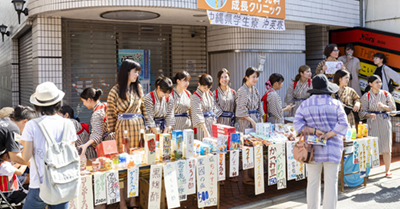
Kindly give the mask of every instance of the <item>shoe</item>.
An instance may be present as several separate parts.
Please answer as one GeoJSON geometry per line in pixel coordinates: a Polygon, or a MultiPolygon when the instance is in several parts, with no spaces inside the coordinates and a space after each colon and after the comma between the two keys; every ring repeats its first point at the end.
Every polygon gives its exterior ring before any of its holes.
{"type": "Polygon", "coordinates": [[[392,178],[393,176],[392,177],[393,173],[386,173],[386,178],[392,178]]]}

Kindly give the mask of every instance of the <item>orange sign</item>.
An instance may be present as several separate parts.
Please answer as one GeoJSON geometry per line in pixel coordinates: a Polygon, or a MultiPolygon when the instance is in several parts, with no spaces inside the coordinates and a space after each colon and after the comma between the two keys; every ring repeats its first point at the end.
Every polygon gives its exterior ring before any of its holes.
{"type": "Polygon", "coordinates": [[[198,8],[201,9],[218,11],[222,12],[237,13],[256,16],[284,19],[286,18],[285,7],[285,0],[198,0],[198,8]]]}

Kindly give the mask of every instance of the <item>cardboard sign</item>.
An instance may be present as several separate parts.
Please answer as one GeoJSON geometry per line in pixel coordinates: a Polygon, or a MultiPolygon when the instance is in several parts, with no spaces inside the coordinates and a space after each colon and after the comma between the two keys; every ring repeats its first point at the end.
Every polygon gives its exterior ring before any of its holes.
{"type": "Polygon", "coordinates": [[[366,175],[366,163],[367,157],[366,140],[364,139],[359,139],[358,142],[359,140],[360,150],[359,148],[360,158],[359,164],[360,166],[360,178],[364,178],[366,175]]]}
{"type": "Polygon", "coordinates": [[[277,145],[276,144],[268,146],[268,186],[273,185],[277,183],[277,145]]]}
{"type": "Polygon", "coordinates": [[[183,156],[186,160],[187,159],[194,157],[194,133],[192,129],[185,129],[183,132],[183,138],[184,142],[183,156]]]}
{"type": "Polygon", "coordinates": [[[200,9],[216,11],[234,13],[239,13],[245,15],[251,15],[263,17],[276,18],[281,19],[285,19],[286,15],[285,6],[285,0],[278,0],[280,1],[274,0],[264,1],[234,0],[197,0],[198,9],[200,9]]]}
{"type": "Polygon", "coordinates": [[[296,162],[296,181],[297,181],[305,179],[306,175],[305,170],[305,164],[301,163],[297,161],[296,162]]]}
{"type": "Polygon", "coordinates": [[[218,179],[217,172],[217,166],[218,156],[216,155],[212,155],[212,154],[207,156],[209,164],[209,166],[207,170],[208,176],[210,179],[209,199],[210,205],[208,206],[217,206],[218,200],[218,184],[217,177],[218,179]]]}
{"type": "Polygon", "coordinates": [[[226,179],[225,168],[225,153],[217,153],[218,159],[218,181],[224,181],[226,179]]]}
{"type": "Polygon", "coordinates": [[[279,189],[277,190],[286,188],[286,156],[285,147],[286,149],[285,143],[279,143],[281,144],[276,144],[277,150],[277,167],[276,171],[277,175],[277,187],[279,189]]]}
{"type": "Polygon", "coordinates": [[[242,156],[243,170],[245,170],[249,169],[254,168],[254,152],[253,147],[243,147],[242,152],[242,156]]]}
{"type": "Polygon", "coordinates": [[[196,160],[192,158],[187,160],[186,159],[187,167],[186,165],[187,169],[188,185],[186,192],[187,195],[194,194],[196,193],[196,160]]]}
{"type": "Polygon", "coordinates": [[[106,182],[107,188],[106,186],[107,198],[107,204],[113,204],[119,202],[120,202],[120,193],[119,180],[119,176],[118,171],[111,171],[107,173],[106,174],[106,182]]]}
{"type": "Polygon", "coordinates": [[[155,135],[153,134],[145,134],[145,138],[144,136],[145,142],[145,150],[144,163],[148,165],[154,164],[155,162],[156,155],[155,154],[156,146],[156,142],[155,135]]]}
{"type": "Polygon", "coordinates": [[[372,154],[372,167],[375,168],[380,166],[379,152],[379,148],[378,139],[379,138],[375,137],[373,139],[373,150],[371,154],[372,154]]]}
{"type": "Polygon", "coordinates": [[[180,201],[184,201],[187,200],[187,191],[188,185],[187,168],[187,164],[185,160],[180,160],[176,162],[177,174],[178,185],[179,199],[180,201]]]}
{"type": "Polygon", "coordinates": [[[239,150],[233,150],[231,151],[230,152],[230,168],[229,177],[235,177],[239,175],[239,150]]]}
{"type": "Polygon", "coordinates": [[[263,153],[263,146],[261,145],[254,147],[255,154],[254,157],[255,167],[254,165],[255,181],[255,195],[261,194],[265,192],[264,183],[264,172],[263,153]]]}
{"type": "Polygon", "coordinates": [[[160,137],[160,154],[162,161],[167,161],[171,160],[171,135],[169,134],[161,134],[160,137]]]}
{"type": "Polygon", "coordinates": [[[106,194],[106,173],[97,173],[95,174],[94,175],[94,202],[95,206],[102,204],[106,204],[107,203],[106,194]]]}
{"type": "Polygon", "coordinates": [[[293,149],[295,145],[296,142],[294,141],[288,141],[286,142],[286,146],[287,164],[287,180],[289,181],[295,179],[296,179],[296,161],[293,156],[293,149]]]}
{"type": "Polygon", "coordinates": [[[88,175],[88,176],[81,177],[81,189],[79,190],[78,201],[79,208],[86,209],[92,209],[94,208],[93,201],[93,194],[92,179],[92,175],[88,175]]]}
{"type": "Polygon", "coordinates": [[[159,209],[160,208],[161,194],[162,180],[162,176],[163,166],[161,165],[151,165],[149,186],[148,207],[149,208],[159,209]]]}
{"type": "Polygon", "coordinates": [[[128,174],[127,179],[127,196],[128,198],[135,197],[139,195],[139,168],[137,167],[133,168],[131,168],[127,170],[128,174]]]}
{"type": "Polygon", "coordinates": [[[207,167],[209,167],[209,162],[207,156],[201,156],[196,159],[197,177],[197,190],[198,208],[202,208],[210,205],[210,195],[209,191],[210,185],[210,179],[207,172],[207,167]]]}
{"type": "Polygon", "coordinates": [[[171,162],[164,165],[164,178],[166,194],[167,200],[168,208],[175,208],[180,207],[180,202],[179,197],[178,186],[177,175],[176,162],[171,162]]]}
{"type": "Polygon", "coordinates": [[[176,160],[182,159],[183,157],[183,132],[180,130],[176,130],[172,131],[172,158],[176,160]]]}

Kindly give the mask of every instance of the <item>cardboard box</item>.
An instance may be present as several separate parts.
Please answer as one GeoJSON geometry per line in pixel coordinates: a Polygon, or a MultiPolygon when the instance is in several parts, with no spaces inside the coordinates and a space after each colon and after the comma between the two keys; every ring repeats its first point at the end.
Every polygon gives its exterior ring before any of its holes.
{"type": "Polygon", "coordinates": [[[236,129],[234,127],[221,124],[213,124],[212,127],[212,135],[214,138],[218,138],[218,134],[222,134],[229,135],[232,133],[236,133],[236,129]]]}
{"type": "Polygon", "coordinates": [[[185,129],[183,132],[183,158],[187,159],[190,158],[194,157],[194,131],[190,129],[185,129]]]}
{"type": "Polygon", "coordinates": [[[171,134],[161,134],[160,137],[160,152],[161,160],[163,161],[167,161],[171,160],[171,134]]]}
{"type": "Polygon", "coordinates": [[[113,155],[118,154],[118,150],[117,148],[116,141],[114,140],[107,140],[109,141],[104,141],[102,142],[97,146],[96,147],[97,156],[100,157],[105,157],[109,158],[113,155]]]}
{"type": "Polygon", "coordinates": [[[180,130],[176,130],[172,131],[172,159],[174,160],[178,160],[183,158],[183,132],[180,130]]]}
{"type": "Polygon", "coordinates": [[[148,165],[154,164],[156,156],[155,157],[156,142],[155,135],[153,134],[145,134],[145,150],[144,163],[148,165]]]}

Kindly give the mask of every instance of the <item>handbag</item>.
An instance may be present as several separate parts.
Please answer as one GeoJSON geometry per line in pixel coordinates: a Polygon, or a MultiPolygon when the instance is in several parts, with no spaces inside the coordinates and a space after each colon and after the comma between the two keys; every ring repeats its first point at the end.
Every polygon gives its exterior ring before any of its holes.
{"type": "Polygon", "coordinates": [[[302,133],[299,141],[295,143],[295,145],[293,149],[293,156],[295,160],[301,163],[307,164],[313,161],[314,159],[313,153],[314,153],[313,145],[305,143],[305,135],[307,134],[302,133]]]}

